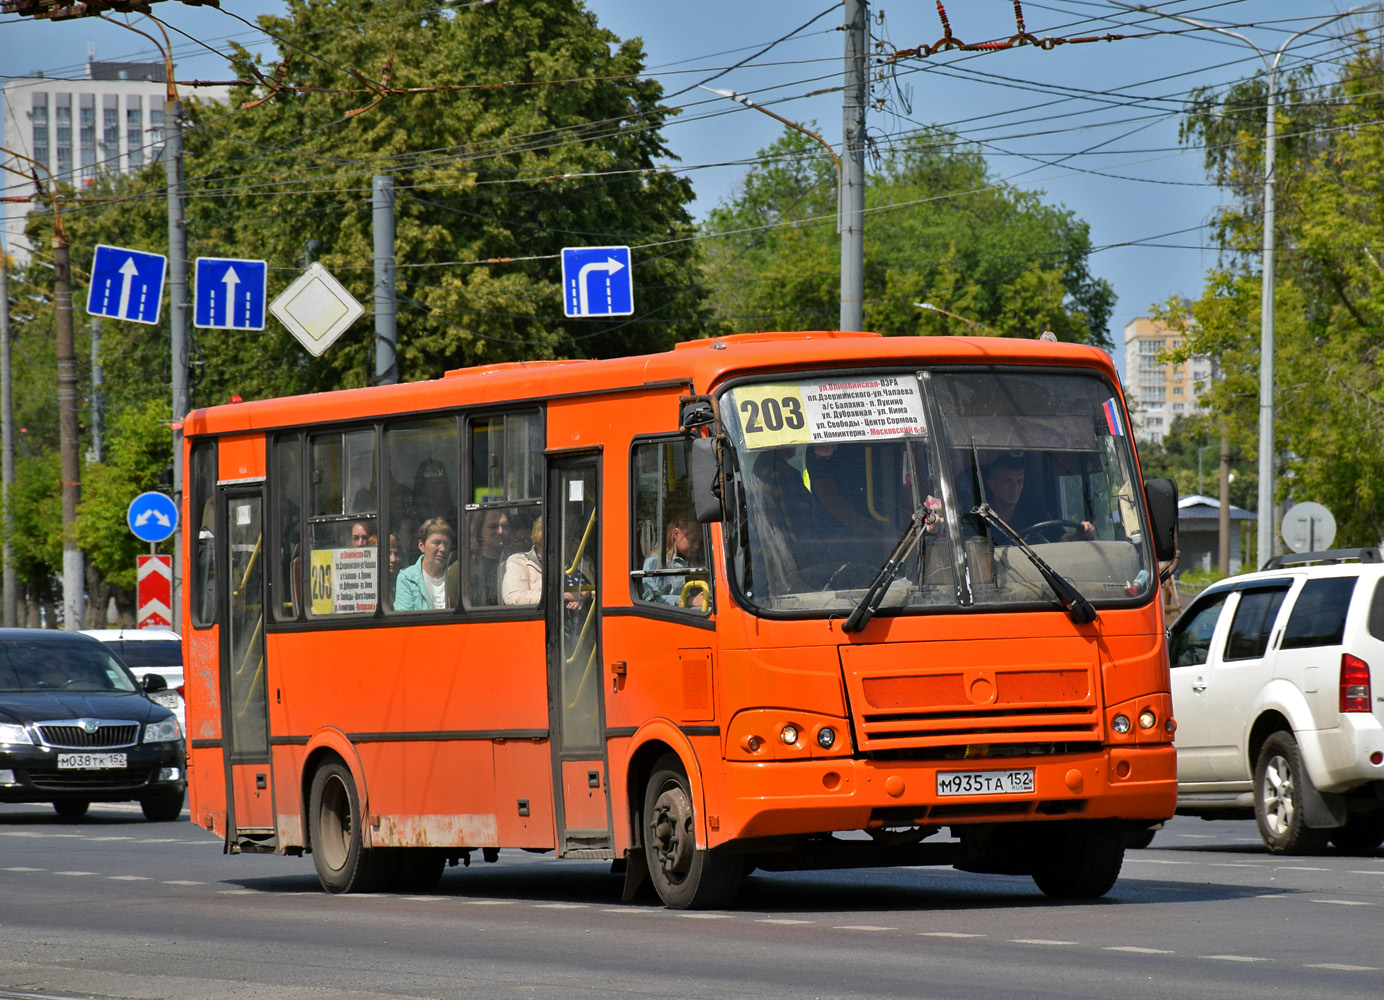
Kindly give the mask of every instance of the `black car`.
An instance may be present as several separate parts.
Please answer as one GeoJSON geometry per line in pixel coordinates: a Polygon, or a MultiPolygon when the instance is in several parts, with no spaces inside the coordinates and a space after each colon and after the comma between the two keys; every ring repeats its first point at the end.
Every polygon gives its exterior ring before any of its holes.
{"type": "Polygon", "coordinates": [[[185,738],[172,711],[152,701],[149,694],[167,687],[160,675],[147,675],[142,683],[96,639],[77,633],[35,629],[0,629],[0,802],[51,802],[59,816],[80,817],[92,801],[138,801],[149,821],[170,821],[179,818],[186,789],[185,738]]]}

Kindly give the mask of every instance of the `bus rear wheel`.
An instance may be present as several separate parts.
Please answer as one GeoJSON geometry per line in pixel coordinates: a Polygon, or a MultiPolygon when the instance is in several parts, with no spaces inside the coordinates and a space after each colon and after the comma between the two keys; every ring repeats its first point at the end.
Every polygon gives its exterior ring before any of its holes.
{"type": "Polygon", "coordinates": [[[689,781],[679,759],[674,755],[665,755],[656,765],[647,785],[644,799],[642,839],[649,875],[657,893],[666,906],[676,909],[708,909],[726,905],[735,897],[744,869],[743,858],[696,848],[696,819],[689,781]]]}
{"type": "Polygon", "coordinates": [[[314,774],[309,799],[309,833],[315,867],[323,888],[332,893],[371,892],[389,882],[398,863],[397,855],[388,849],[373,851],[364,846],[359,799],[350,771],[341,762],[333,761],[322,765],[314,774]]]}

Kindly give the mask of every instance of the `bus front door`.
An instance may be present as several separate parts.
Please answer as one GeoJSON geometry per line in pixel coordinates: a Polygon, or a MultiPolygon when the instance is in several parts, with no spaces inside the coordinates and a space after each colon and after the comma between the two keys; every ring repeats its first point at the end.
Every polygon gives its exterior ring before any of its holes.
{"type": "Polygon", "coordinates": [[[271,846],[274,835],[274,815],[269,748],[265,642],[264,549],[261,489],[238,486],[222,491],[222,537],[226,546],[217,562],[222,576],[217,589],[224,604],[221,620],[226,624],[221,633],[222,714],[227,787],[231,790],[226,842],[232,850],[271,846]]]}
{"type": "Polygon", "coordinates": [[[598,459],[595,455],[555,460],[550,467],[545,537],[548,597],[548,661],[550,704],[550,722],[556,779],[554,792],[560,856],[613,858],[613,846],[603,729],[600,593],[598,459]]]}

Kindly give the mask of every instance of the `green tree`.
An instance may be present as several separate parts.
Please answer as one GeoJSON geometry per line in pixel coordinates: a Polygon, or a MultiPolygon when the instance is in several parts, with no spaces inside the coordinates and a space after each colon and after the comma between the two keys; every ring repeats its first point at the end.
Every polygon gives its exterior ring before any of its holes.
{"type": "MultiPolygon", "coordinates": [[[[1275,452],[1278,457],[1277,500],[1321,502],[1334,512],[1338,524],[1337,545],[1376,545],[1384,535],[1384,457],[1377,445],[1384,428],[1384,386],[1380,372],[1384,339],[1384,263],[1373,249],[1384,218],[1384,147],[1377,126],[1377,95],[1384,84],[1384,52],[1357,38],[1332,83],[1318,85],[1308,73],[1293,78],[1276,127],[1281,139],[1275,149],[1277,264],[1275,278],[1275,452]]],[[[1222,93],[1203,92],[1194,103],[1183,131],[1188,140],[1207,143],[1207,170],[1234,198],[1217,220],[1223,247],[1222,259],[1191,311],[1195,319],[1181,353],[1218,357],[1227,381],[1211,398],[1247,451],[1257,445],[1263,170],[1263,80],[1256,77],[1222,93]]]]}
{"type": "MultiPolygon", "coordinates": [[[[887,335],[974,334],[976,329],[939,311],[922,311],[913,304],[921,300],[971,320],[995,335],[1034,337],[1049,329],[1065,340],[1111,347],[1108,325],[1115,295],[1107,282],[1089,273],[1089,228],[1069,212],[993,179],[980,153],[928,138],[885,157],[866,182],[868,220],[865,244],[865,327],[887,335]]],[[[787,329],[834,328],[838,319],[840,249],[835,224],[837,178],[834,166],[811,139],[787,129],[749,173],[737,198],[711,211],[703,230],[723,234],[708,249],[708,280],[718,317],[733,327],[787,329]]]]}

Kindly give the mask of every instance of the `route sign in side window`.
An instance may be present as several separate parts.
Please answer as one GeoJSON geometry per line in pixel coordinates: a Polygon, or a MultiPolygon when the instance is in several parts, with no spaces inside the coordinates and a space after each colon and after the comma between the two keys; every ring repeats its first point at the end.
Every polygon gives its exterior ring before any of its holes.
{"type": "Polygon", "coordinates": [[[1207,662],[1210,645],[1216,626],[1224,609],[1228,594],[1223,593],[1185,614],[1173,627],[1169,652],[1172,667],[1199,665],[1207,662]]]}
{"type": "Polygon", "coordinates": [[[1235,611],[1224,659],[1230,661],[1262,658],[1267,649],[1269,634],[1286,593],[1286,588],[1243,591],[1235,611]]]}
{"type": "Polygon", "coordinates": [[[1346,616],[1357,578],[1350,576],[1312,579],[1306,582],[1291,611],[1281,645],[1285,649],[1340,645],[1343,639],[1346,616]]]}

